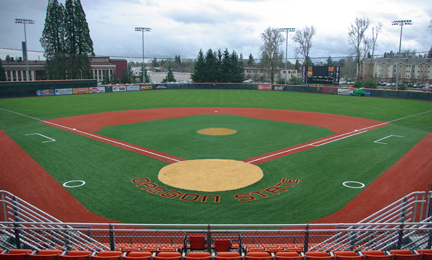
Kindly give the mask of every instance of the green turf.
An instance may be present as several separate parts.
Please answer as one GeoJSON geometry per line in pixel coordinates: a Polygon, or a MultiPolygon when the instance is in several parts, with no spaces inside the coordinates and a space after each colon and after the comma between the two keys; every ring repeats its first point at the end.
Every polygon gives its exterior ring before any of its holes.
{"type": "Polygon", "coordinates": [[[189,160],[194,159],[229,159],[242,160],[289,147],[311,141],[334,134],[327,129],[318,127],[268,120],[230,115],[199,115],[193,116],[152,121],[123,125],[105,127],[96,133],[106,136],[189,160]],[[223,136],[215,136],[198,134],[199,129],[214,128],[226,128],[236,130],[236,134],[223,136]]]}
{"type": "MultiPolygon", "coordinates": [[[[72,180],[84,180],[87,185],[67,190],[87,208],[97,214],[117,221],[135,223],[304,223],[330,214],[340,209],[363,189],[348,189],[341,184],[345,181],[358,181],[368,185],[432,130],[432,103],[425,101],[327,95],[287,92],[240,90],[165,90],[158,91],[43,97],[0,99],[0,127],[55,178],[60,184],[72,180]],[[325,145],[270,161],[259,165],[263,170],[265,178],[254,184],[238,190],[212,193],[220,196],[220,203],[213,203],[210,199],[207,203],[182,201],[178,198],[168,199],[142,190],[131,182],[132,179],[146,177],[159,186],[185,193],[195,193],[202,196],[210,193],[184,190],[170,187],[158,181],[158,172],[166,163],[107,144],[39,123],[35,118],[43,120],[68,116],[112,111],[164,107],[250,107],[297,110],[346,115],[385,121],[397,120],[390,125],[325,145]],[[267,198],[255,194],[256,200],[241,203],[234,195],[261,191],[278,183],[282,178],[301,180],[279,195],[263,192],[267,198]],[[45,139],[37,135],[25,136],[30,133],[39,133],[54,138],[56,142],[42,143],[45,139]],[[374,141],[389,135],[405,136],[386,139],[387,145],[373,143],[374,141]],[[5,109],[33,117],[27,117],[1,109],[5,109]]],[[[101,131],[112,131],[115,135],[120,134],[122,130],[136,127],[141,130],[149,125],[155,126],[164,122],[139,123],[101,131]]],[[[287,145],[310,139],[301,133],[285,139],[287,145]]],[[[195,131],[201,124],[196,122],[194,128],[179,121],[178,126],[186,131],[195,131]]],[[[285,127],[298,127],[293,124],[281,123],[276,131],[284,132],[285,127]]],[[[229,117],[216,117],[222,123],[227,121],[227,126],[233,125],[229,117]]],[[[144,136],[157,137],[161,131],[154,133],[150,130],[144,136]]],[[[125,135],[119,139],[140,140],[135,136],[125,135]]],[[[326,130],[315,135],[328,135],[326,130]]],[[[247,120],[255,124],[260,120],[247,120]]],[[[158,140],[154,145],[163,145],[158,140]]],[[[238,128],[246,127],[239,123],[238,128]]],[[[187,152],[186,157],[193,156],[187,152]]],[[[237,120],[245,120],[242,116],[237,120]]]]}

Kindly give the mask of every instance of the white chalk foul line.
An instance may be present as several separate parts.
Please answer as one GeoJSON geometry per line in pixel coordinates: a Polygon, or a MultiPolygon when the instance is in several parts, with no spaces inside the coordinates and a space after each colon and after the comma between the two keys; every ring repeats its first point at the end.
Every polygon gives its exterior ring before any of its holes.
{"type": "Polygon", "coordinates": [[[135,150],[149,154],[162,158],[174,161],[175,162],[179,162],[179,160],[169,157],[163,155],[148,151],[144,149],[135,147],[121,142],[116,141],[97,135],[78,130],[77,129],[68,127],[54,123],[47,121],[41,121],[44,123],[49,124],[55,126],[59,128],[62,128],[79,133],[83,135],[88,136],[92,138],[102,140],[107,142],[135,150]]]}
{"type": "Polygon", "coordinates": [[[49,139],[49,141],[42,141],[42,143],[51,142],[55,142],[56,140],[52,138],[46,136],[39,133],[33,133],[29,134],[26,134],[26,136],[33,135],[38,135],[47,139],[49,139]]]}
{"type": "Polygon", "coordinates": [[[304,145],[281,151],[280,152],[261,157],[258,158],[250,161],[247,161],[247,163],[250,163],[262,160],[280,155],[305,148],[317,147],[320,146],[337,141],[356,135],[361,134],[366,132],[368,131],[356,131],[358,130],[351,132],[338,135],[309,144],[304,145]]]}

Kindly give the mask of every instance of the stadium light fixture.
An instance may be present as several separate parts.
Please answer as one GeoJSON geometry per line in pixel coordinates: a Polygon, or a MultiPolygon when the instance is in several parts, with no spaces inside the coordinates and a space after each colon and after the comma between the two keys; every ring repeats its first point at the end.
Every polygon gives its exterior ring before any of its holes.
{"type": "Polygon", "coordinates": [[[35,23],[34,20],[28,19],[15,19],[15,23],[18,24],[24,24],[24,31],[25,41],[23,51],[23,57],[26,61],[27,68],[26,73],[26,80],[29,81],[29,68],[27,51],[27,47],[26,30],[26,24],[33,24],[35,23]]]}
{"type": "Polygon", "coordinates": [[[143,54],[143,62],[142,69],[143,79],[143,83],[145,83],[144,65],[144,32],[150,32],[151,30],[151,28],[143,27],[135,27],[135,31],[141,31],[142,33],[142,38],[143,54]]]}
{"type": "Polygon", "coordinates": [[[401,51],[402,33],[403,26],[406,25],[412,25],[412,20],[397,20],[392,22],[392,25],[396,25],[401,27],[400,35],[399,52],[399,56],[397,66],[398,69],[397,70],[396,86],[396,90],[398,90],[399,78],[400,69],[401,51]]]}
{"type": "Polygon", "coordinates": [[[288,59],[287,61],[288,44],[288,32],[295,32],[295,28],[280,28],[279,31],[282,32],[286,32],[286,49],[285,66],[285,79],[284,81],[286,86],[287,82],[287,65],[288,59]]]}

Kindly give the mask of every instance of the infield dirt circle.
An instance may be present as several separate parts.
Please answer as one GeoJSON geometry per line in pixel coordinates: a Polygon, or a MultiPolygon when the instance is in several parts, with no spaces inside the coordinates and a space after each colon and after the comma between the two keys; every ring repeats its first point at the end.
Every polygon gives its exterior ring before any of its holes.
{"type": "Polygon", "coordinates": [[[233,190],[245,187],[259,181],[263,176],[263,172],[260,167],[242,161],[219,159],[204,159],[202,160],[192,160],[182,161],[165,166],[160,171],[158,176],[160,181],[168,185],[178,188],[184,189],[209,192],[233,190]]]}

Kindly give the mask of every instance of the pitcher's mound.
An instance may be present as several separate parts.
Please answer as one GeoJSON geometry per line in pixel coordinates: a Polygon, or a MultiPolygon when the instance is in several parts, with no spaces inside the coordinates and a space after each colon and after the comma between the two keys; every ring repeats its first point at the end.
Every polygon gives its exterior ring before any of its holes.
{"type": "Polygon", "coordinates": [[[246,163],[242,161],[215,159],[206,159],[202,160],[194,160],[182,161],[168,165],[162,168],[159,173],[159,180],[168,185],[178,188],[184,189],[209,192],[233,190],[245,187],[259,181],[263,176],[263,172],[258,166],[246,163]]]}
{"type": "Polygon", "coordinates": [[[205,128],[207,129],[202,129],[198,131],[198,133],[206,135],[231,135],[236,133],[236,131],[231,129],[225,128],[205,128]]]}

